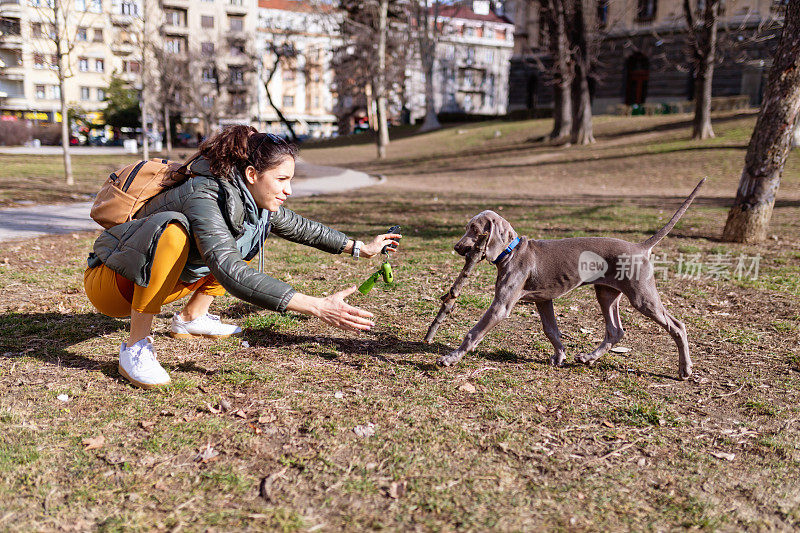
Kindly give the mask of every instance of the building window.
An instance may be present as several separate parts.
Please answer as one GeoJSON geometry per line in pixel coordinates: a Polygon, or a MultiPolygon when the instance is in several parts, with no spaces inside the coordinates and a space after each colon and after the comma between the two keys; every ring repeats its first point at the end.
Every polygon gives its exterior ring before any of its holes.
{"type": "Polygon", "coordinates": [[[656,14],[657,8],[657,0],[638,0],[637,19],[639,21],[650,21],[654,19],[656,14]]]}
{"type": "Polygon", "coordinates": [[[184,38],[177,36],[167,36],[164,41],[164,47],[167,52],[173,54],[178,54],[182,53],[185,48],[184,38]]]}
{"type": "Polygon", "coordinates": [[[42,69],[46,68],[44,55],[35,53],[33,56],[33,61],[35,70],[36,69],[42,69]]]}
{"type": "Polygon", "coordinates": [[[216,82],[216,69],[212,66],[202,68],[201,80],[205,82],[216,82]]]}
{"type": "Polygon", "coordinates": [[[124,60],[122,66],[123,72],[128,73],[140,73],[140,64],[138,61],[134,61],[124,60]]]}
{"type": "Polygon", "coordinates": [[[123,15],[138,15],[138,4],[133,1],[127,1],[123,0],[120,6],[120,13],[123,15]]]}
{"type": "Polygon", "coordinates": [[[95,71],[98,72],[104,72],[104,60],[102,59],[96,59],[95,62],[95,71]]]}
{"type": "Polygon", "coordinates": [[[246,98],[242,95],[234,95],[232,98],[232,106],[235,111],[240,113],[246,111],[246,98]]]}
{"type": "Polygon", "coordinates": [[[240,32],[244,30],[244,17],[238,16],[228,16],[229,27],[230,32],[240,32]]]}
{"type": "Polygon", "coordinates": [[[286,68],[282,68],[282,79],[286,81],[294,81],[296,78],[296,70],[292,68],[288,67],[284,67],[286,68]]]}
{"type": "Polygon", "coordinates": [[[87,10],[87,1],[85,0],[75,0],[74,7],[76,11],[80,11],[82,12],[87,10]]]}
{"type": "Polygon", "coordinates": [[[203,95],[202,100],[202,106],[205,108],[210,108],[214,106],[215,100],[214,96],[212,95],[203,95]]]}
{"type": "Polygon", "coordinates": [[[90,88],[88,87],[81,87],[80,90],[81,96],[81,100],[89,100],[90,98],[90,88]]]}
{"type": "Polygon", "coordinates": [[[42,23],[36,22],[35,23],[31,23],[31,34],[33,38],[39,38],[44,37],[42,23]]]}
{"type": "Polygon", "coordinates": [[[89,0],[89,4],[88,9],[90,12],[97,13],[101,13],[102,11],[102,0],[89,0]]]}
{"type": "Polygon", "coordinates": [[[52,91],[53,99],[60,99],[61,95],[61,90],[59,85],[54,85],[51,87],[52,91]]]}
{"type": "Polygon", "coordinates": [[[79,27],[76,32],[76,40],[79,41],[87,41],[88,39],[88,28],[84,27],[79,27]]]}
{"type": "Polygon", "coordinates": [[[164,23],[168,25],[183,27],[187,26],[186,25],[186,11],[177,9],[164,9],[164,16],[165,18],[164,23]]]}
{"type": "Polygon", "coordinates": [[[201,27],[206,28],[214,28],[214,16],[202,15],[201,18],[201,27]]]}
{"type": "Polygon", "coordinates": [[[606,28],[608,23],[609,0],[599,0],[597,4],[597,22],[600,29],[606,28]]]}
{"type": "Polygon", "coordinates": [[[214,43],[212,42],[205,42],[201,43],[201,53],[206,56],[213,55],[215,50],[214,43]]]}
{"type": "Polygon", "coordinates": [[[243,0],[229,0],[229,4],[235,6],[243,6],[243,0]]]}
{"type": "Polygon", "coordinates": [[[104,38],[103,30],[100,28],[95,28],[93,31],[93,41],[96,42],[103,42],[104,38]]]}
{"type": "Polygon", "coordinates": [[[242,56],[246,55],[246,45],[243,43],[233,43],[230,48],[232,56],[242,56]]]}
{"type": "Polygon", "coordinates": [[[89,70],[89,62],[87,58],[79,58],[78,62],[79,70],[79,71],[84,72],[90,71],[89,70]]]}
{"type": "Polygon", "coordinates": [[[44,85],[37,85],[35,86],[35,90],[36,98],[39,99],[46,99],[46,86],[44,85]]]}
{"type": "Polygon", "coordinates": [[[288,108],[290,108],[294,106],[294,96],[292,95],[284,95],[282,101],[283,103],[283,107],[288,108]]]}
{"type": "Polygon", "coordinates": [[[105,100],[105,93],[104,89],[100,88],[98,88],[97,91],[97,99],[98,101],[102,101],[105,100]]]}
{"type": "Polygon", "coordinates": [[[53,70],[57,70],[58,68],[58,56],[54,54],[50,56],[50,69],[53,70]]]}
{"type": "Polygon", "coordinates": [[[244,82],[244,73],[242,69],[238,67],[229,67],[229,75],[230,83],[234,85],[242,85],[244,82]]]}

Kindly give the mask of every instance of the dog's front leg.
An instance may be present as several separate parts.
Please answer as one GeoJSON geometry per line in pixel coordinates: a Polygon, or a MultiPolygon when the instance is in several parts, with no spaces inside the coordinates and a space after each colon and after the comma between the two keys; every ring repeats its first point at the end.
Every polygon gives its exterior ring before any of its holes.
{"type": "Polygon", "coordinates": [[[511,290],[501,287],[496,290],[495,297],[492,303],[476,325],[468,332],[459,348],[444,356],[439,359],[438,363],[445,366],[450,366],[456,363],[468,352],[474,350],[486,334],[490,330],[498,323],[509,315],[511,310],[517,302],[519,298],[519,290],[511,290]]]}
{"type": "Polygon", "coordinates": [[[541,302],[536,302],[537,307],[545,334],[552,344],[554,348],[554,352],[550,359],[551,365],[560,367],[563,366],[566,356],[564,347],[561,341],[561,336],[558,328],[552,300],[541,302]]]}

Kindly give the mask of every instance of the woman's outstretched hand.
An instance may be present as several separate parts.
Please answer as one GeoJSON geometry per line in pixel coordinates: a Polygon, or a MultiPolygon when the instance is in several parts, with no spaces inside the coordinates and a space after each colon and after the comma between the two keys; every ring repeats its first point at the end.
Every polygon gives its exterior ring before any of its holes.
{"type": "Polygon", "coordinates": [[[353,286],[323,298],[319,298],[297,293],[292,297],[287,306],[287,310],[294,311],[320,318],[324,322],[347,331],[368,331],[374,324],[372,319],[374,315],[367,311],[347,304],[344,300],[358,289],[353,286]]]}
{"type": "Polygon", "coordinates": [[[364,257],[369,258],[379,254],[385,246],[389,245],[388,252],[395,252],[399,246],[399,241],[402,237],[402,235],[397,233],[388,233],[379,235],[372,241],[363,245],[359,254],[364,257]]]}

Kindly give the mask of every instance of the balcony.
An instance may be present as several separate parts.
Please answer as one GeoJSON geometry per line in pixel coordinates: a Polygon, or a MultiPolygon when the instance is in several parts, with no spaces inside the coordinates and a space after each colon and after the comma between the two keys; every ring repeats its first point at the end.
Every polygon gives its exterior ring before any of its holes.
{"type": "Polygon", "coordinates": [[[120,56],[126,56],[131,54],[135,51],[135,47],[132,43],[128,42],[113,42],[110,47],[113,53],[120,56]]]}
{"type": "Polygon", "coordinates": [[[0,16],[19,18],[22,13],[22,7],[20,4],[20,0],[0,0],[0,16]]]}
{"type": "Polygon", "coordinates": [[[191,2],[188,0],[161,0],[162,8],[176,7],[175,8],[187,9],[191,6],[191,2]]]}
{"type": "Polygon", "coordinates": [[[116,13],[112,13],[110,16],[112,24],[127,27],[133,24],[134,20],[138,18],[136,15],[128,14],[116,13]]]}
{"type": "Polygon", "coordinates": [[[188,36],[189,32],[189,26],[181,26],[170,24],[164,24],[161,28],[162,32],[166,35],[173,35],[188,36]]]}
{"type": "Polygon", "coordinates": [[[248,14],[249,10],[248,6],[246,4],[248,0],[228,0],[225,6],[226,11],[228,14],[239,15],[244,15],[248,14]]]}
{"type": "Polygon", "coordinates": [[[6,33],[0,32],[0,48],[9,49],[22,50],[23,46],[23,40],[21,35],[17,33],[6,33]]]}

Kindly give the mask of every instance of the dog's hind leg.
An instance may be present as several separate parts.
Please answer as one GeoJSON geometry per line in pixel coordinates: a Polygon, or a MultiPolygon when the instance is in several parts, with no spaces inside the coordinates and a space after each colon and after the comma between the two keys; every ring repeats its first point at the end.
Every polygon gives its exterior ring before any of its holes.
{"type": "Polygon", "coordinates": [[[551,366],[563,366],[566,356],[564,347],[561,341],[561,336],[558,328],[552,300],[541,302],[536,302],[542,325],[545,334],[552,344],[554,348],[554,352],[550,359],[551,366]]]}
{"type": "Polygon", "coordinates": [[[619,304],[622,294],[619,290],[608,286],[600,285],[595,285],[596,296],[601,308],[605,323],[606,330],[604,339],[591,353],[576,355],[576,362],[587,364],[591,365],[614,345],[620,341],[624,335],[624,330],[622,326],[619,311],[619,304]]]}
{"type": "Polygon", "coordinates": [[[692,375],[692,362],[690,357],[687,333],[684,323],[673,316],[665,309],[652,280],[650,282],[637,285],[638,289],[635,293],[626,291],[625,293],[635,308],[661,326],[670,334],[677,346],[679,354],[679,377],[684,380],[692,375]]]}

